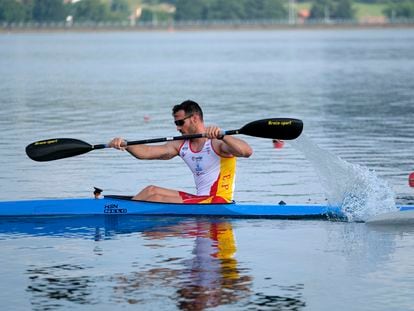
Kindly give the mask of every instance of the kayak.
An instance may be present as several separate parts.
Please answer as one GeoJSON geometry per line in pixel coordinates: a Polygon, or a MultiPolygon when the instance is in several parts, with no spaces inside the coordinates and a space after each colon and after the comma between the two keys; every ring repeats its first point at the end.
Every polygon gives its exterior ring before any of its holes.
{"type": "MultiPolygon", "coordinates": [[[[209,204],[191,204],[161,203],[131,200],[130,196],[109,195],[99,199],[91,198],[59,199],[15,201],[6,201],[0,202],[0,216],[46,216],[69,215],[140,215],[185,216],[206,216],[229,217],[258,218],[301,219],[337,219],[341,220],[346,218],[340,207],[335,207],[327,205],[314,205],[310,204],[298,205],[289,205],[282,202],[278,204],[231,203],[209,204]]],[[[400,206],[399,209],[414,209],[414,206],[400,206]]]]}
{"type": "Polygon", "coordinates": [[[131,200],[130,196],[113,196],[105,196],[101,199],[88,198],[36,200],[16,201],[6,201],[0,202],[0,216],[45,216],[68,215],[149,215],[178,216],[205,216],[259,218],[273,218],[302,219],[311,218],[316,219],[343,218],[344,216],[340,208],[323,205],[288,205],[281,202],[281,204],[259,204],[237,203],[199,204],[159,203],[154,202],[138,201],[131,200]]]}
{"type": "Polygon", "coordinates": [[[175,216],[220,216],[253,218],[257,217],[270,218],[341,218],[344,216],[339,208],[332,207],[324,205],[297,205],[275,204],[222,203],[214,204],[193,204],[161,203],[131,200],[131,197],[125,196],[110,195],[100,199],[88,198],[35,200],[17,201],[8,201],[0,202],[0,216],[44,216],[67,215],[152,215],[175,216]]]}

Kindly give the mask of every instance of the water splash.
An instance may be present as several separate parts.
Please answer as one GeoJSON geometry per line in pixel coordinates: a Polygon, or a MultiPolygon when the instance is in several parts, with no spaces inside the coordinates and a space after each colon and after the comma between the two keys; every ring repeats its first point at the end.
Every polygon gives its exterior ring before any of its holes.
{"type": "Polygon", "coordinates": [[[350,221],[364,221],[375,215],[386,212],[395,211],[394,193],[388,184],[377,176],[375,172],[363,166],[352,164],[336,156],[321,148],[304,135],[295,140],[290,142],[292,146],[303,153],[307,160],[309,160],[316,171],[328,200],[329,204],[333,206],[341,206],[342,210],[350,221]]]}

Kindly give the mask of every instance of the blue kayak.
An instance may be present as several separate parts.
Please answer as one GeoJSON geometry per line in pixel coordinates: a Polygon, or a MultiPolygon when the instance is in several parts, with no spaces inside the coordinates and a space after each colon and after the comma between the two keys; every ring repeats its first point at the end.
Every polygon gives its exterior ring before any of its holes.
{"type": "MultiPolygon", "coordinates": [[[[301,205],[273,204],[257,204],[239,203],[217,204],[189,204],[159,203],[140,201],[132,201],[131,197],[123,196],[106,196],[101,199],[61,199],[39,200],[15,201],[8,201],[0,202],[0,216],[44,216],[67,215],[140,215],[185,216],[207,216],[230,217],[259,218],[302,219],[343,219],[345,216],[339,207],[334,207],[327,205],[313,205],[309,204],[301,205]]],[[[398,206],[400,210],[414,209],[414,206],[398,206]]]]}
{"type": "Polygon", "coordinates": [[[339,208],[322,205],[303,205],[228,203],[226,204],[189,204],[159,203],[140,201],[134,201],[126,196],[106,196],[101,199],[61,199],[39,200],[15,201],[8,201],[0,202],[0,216],[43,216],[66,215],[119,215],[123,214],[130,215],[197,216],[213,216],[255,218],[276,218],[299,219],[312,218],[316,219],[339,218],[345,217],[339,208]]]}

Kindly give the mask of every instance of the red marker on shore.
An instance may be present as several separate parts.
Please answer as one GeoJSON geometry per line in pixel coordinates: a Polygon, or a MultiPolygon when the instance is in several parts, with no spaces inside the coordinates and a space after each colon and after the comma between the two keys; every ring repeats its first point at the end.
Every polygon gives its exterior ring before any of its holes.
{"type": "Polygon", "coordinates": [[[409,185],[410,187],[414,187],[414,172],[410,174],[409,177],[409,185]]]}

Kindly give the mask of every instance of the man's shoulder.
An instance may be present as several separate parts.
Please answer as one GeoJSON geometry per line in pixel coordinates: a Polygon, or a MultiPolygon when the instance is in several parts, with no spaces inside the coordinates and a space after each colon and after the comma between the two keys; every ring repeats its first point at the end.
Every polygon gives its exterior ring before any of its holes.
{"type": "Polygon", "coordinates": [[[170,141],[166,143],[167,146],[171,148],[175,148],[173,149],[177,151],[177,154],[185,142],[185,140],[173,140],[175,141],[170,141]]]}

